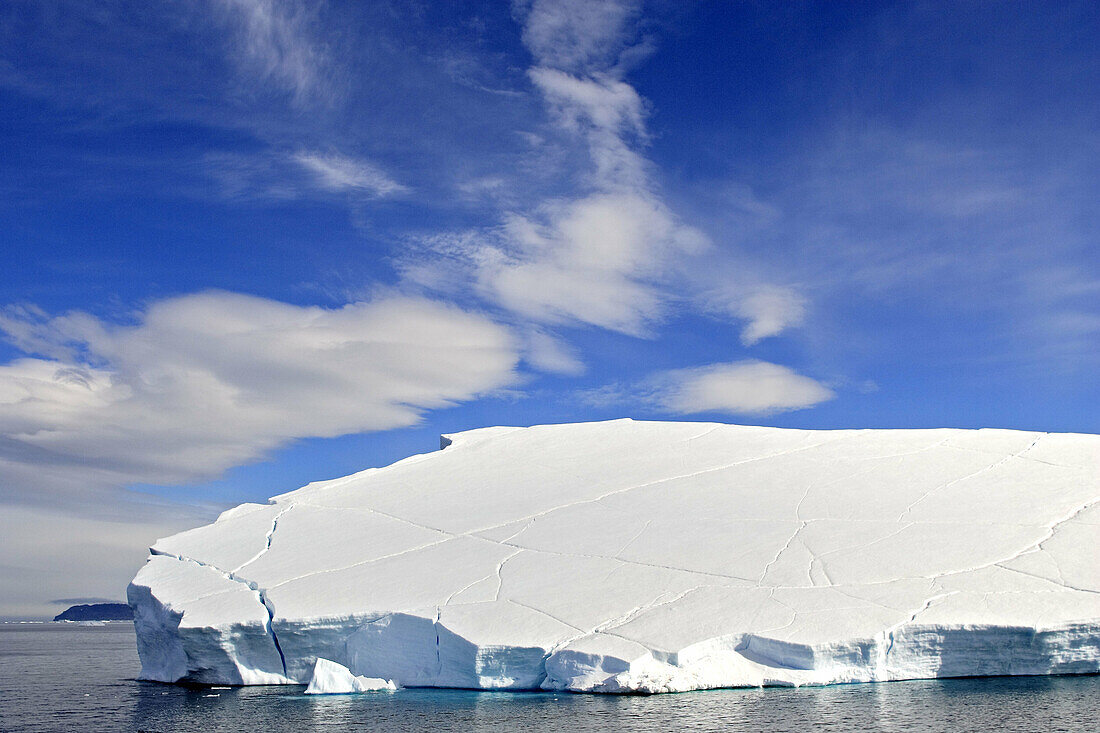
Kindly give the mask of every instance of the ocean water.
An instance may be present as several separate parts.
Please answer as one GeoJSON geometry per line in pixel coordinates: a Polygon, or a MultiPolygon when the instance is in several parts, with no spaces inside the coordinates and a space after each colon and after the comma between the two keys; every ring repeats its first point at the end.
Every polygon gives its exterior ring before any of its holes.
{"type": "Polygon", "coordinates": [[[961,679],[836,686],[822,688],[725,690],[645,697],[619,697],[563,694],[418,690],[343,696],[304,696],[301,687],[197,689],[135,681],[139,668],[131,624],[86,627],[66,624],[17,625],[0,623],[0,731],[297,731],[346,729],[388,731],[646,731],[713,730],[736,731],[916,731],[1089,732],[1100,730],[1100,676],[961,679]]]}

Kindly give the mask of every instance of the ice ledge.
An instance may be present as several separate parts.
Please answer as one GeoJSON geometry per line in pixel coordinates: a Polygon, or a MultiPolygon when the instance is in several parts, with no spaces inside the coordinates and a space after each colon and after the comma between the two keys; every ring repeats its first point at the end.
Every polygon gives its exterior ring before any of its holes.
{"type": "Polygon", "coordinates": [[[530,429],[510,426],[495,426],[491,427],[479,428],[456,433],[440,434],[440,451],[445,449],[456,443],[471,445],[501,437],[514,432],[530,429]]]}

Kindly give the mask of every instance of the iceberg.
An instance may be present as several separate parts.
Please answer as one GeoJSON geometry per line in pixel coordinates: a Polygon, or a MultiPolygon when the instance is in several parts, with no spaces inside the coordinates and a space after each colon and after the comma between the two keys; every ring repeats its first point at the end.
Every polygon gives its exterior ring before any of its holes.
{"type": "Polygon", "coordinates": [[[354,675],[346,667],[330,660],[318,658],[315,664],[312,676],[304,694],[345,694],[380,691],[396,691],[396,685],[391,681],[354,675]]]}
{"type": "Polygon", "coordinates": [[[211,524],[160,540],[128,589],[144,679],[214,684],[306,684],[333,663],[349,676],[391,680],[401,686],[623,693],[653,693],[736,686],[805,685],[959,676],[1090,673],[1100,672],[1100,436],[996,430],[800,430],[715,424],[620,421],[479,429],[442,437],[440,450],[231,509],[211,524]]]}

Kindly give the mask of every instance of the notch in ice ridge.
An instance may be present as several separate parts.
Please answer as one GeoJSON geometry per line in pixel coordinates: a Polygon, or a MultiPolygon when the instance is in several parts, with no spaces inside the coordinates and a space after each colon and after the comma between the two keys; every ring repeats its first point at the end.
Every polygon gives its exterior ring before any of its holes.
{"type": "MultiPolygon", "coordinates": [[[[156,556],[171,557],[181,562],[186,562],[216,572],[229,581],[243,585],[256,594],[258,600],[265,610],[267,617],[264,627],[267,634],[270,638],[280,658],[284,678],[288,679],[286,659],[274,627],[275,609],[266,596],[266,590],[259,587],[257,583],[251,580],[239,577],[233,573],[196,559],[178,554],[161,551],[154,548],[149,548],[150,554],[156,556]]],[[[270,534],[268,539],[270,543],[270,534]]]]}

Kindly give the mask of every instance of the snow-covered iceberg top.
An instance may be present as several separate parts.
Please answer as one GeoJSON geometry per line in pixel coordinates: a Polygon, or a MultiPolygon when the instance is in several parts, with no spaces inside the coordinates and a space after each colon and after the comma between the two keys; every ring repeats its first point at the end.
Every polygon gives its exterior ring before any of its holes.
{"type": "Polygon", "coordinates": [[[304,694],[344,694],[383,691],[396,691],[396,686],[392,681],[355,675],[344,666],[330,660],[318,658],[315,663],[313,673],[304,694]]]}
{"type": "Polygon", "coordinates": [[[444,449],[230,510],[212,524],[159,541],[129,589],[145,679],[247,684],[308,682],[320,658],[346,667],[350,675],[392,680],[401,686],[654,692],[726,686],[817,684],[965,675],[1100,672],[1100,436],[991,430],[871,430],[807,431],[711,424],[624,421],[478,430],[443,437],[444,449]]]}

